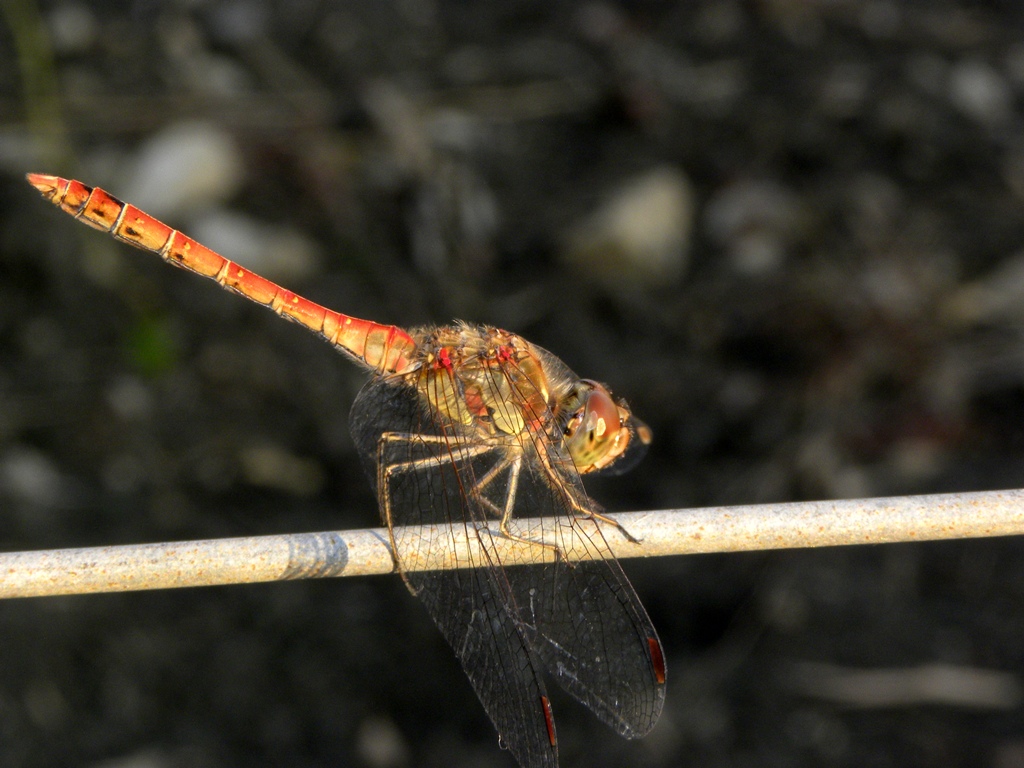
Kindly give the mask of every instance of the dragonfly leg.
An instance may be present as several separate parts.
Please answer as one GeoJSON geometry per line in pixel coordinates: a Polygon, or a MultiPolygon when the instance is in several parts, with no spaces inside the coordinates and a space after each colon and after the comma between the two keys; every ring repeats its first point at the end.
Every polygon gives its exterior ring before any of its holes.
{"type": "Polygon", "coordinates": [[[494,446],[485,445],[467,446],[457,446],[453,452],[448,437],[441,435],[435,435],[404,433],[383,433],[378,442],[377,466],[378,470],[377,483],[382,519],[387,528],[392,557],[395,569],[401,576],[408,589],[415,595],[417,591],[413,586],[401,564],[394,530],[395,526],[392,513],[390,485],[393,478],[402,473],[426,470],[458,460],[466,460],[495,450],[494,446]],[[443,445],[448,449],[439,455],[388,464],[385,460],[384,453],[387,446],[404,443],[443,445]]]}
{"type": "Polygon", "coordinates": [[[485,500],[500,517],[499,526],[500,532],[507,538],[514,541],[541,547],[552,550],[556,558],[563,558],[562,551],[557,545],[524,537],[512,532],[509,527],[509,522],[512,518],[514,507],[523,460],[522,455],[518,455],[511,463],[509,482],[505,500],[504,509],[499,509],[489,501],[485,500]]]}
{"type": "Polygon", "coordinates": [[[641,540],[632,534],[617,520],[607,515],[588,508],[579,503],[576,499],[570,499],[570,505],[575,514],[580,517],[583,517],[610,525],[618,529],[621,534],[630,542],[636,544],[640,544],[641,540]]]}
{"type": "MultiPolygon", "coordinates": [[[[632,543],[638,544],[642,541],[629,532],[620,522],[581,503],[574,493],[566,493],[566,499],[571,509],[578,517],[582,517],[608,524],[618,529],[625,538],[632,543]]],[[[563,489],[567,486],[553,465],[551,459],[546,450],[540,450],[539,454],[541,458],[541,462],[549,481],[554,487],[563,489]]]]}
{"type": "Polygon", "coordinates": [[[444,435],[386,432],[381,435],[378,444],[378,466],[384,465],[381,454],[385,443],[396,444],[411,443],[442,445],[449,447],[447,451],[440,455],[400,462],[396,462],[386,466],[395,470],[430,468],[460,460],[472,458],[496,450],[497,446],[489,445],[459,445],[453,451],[450,447],[451,443],[450,438],[444,435]]]}
{"type": "Polygon", "coordinates": [[[548,548],[552,549],[556,554],[561,554],[557,546],[517,535],[510,530],[509,523],[512,517],[523,459],[521,454],[513,458],[508,458],[495,464],[473,485],[471,492],[479,504],[487,509],[492,516],[499,520],[499,530],[502,535],[510,540],[548,548]],[[511,471],[503,509],[483,495],[484,490],[507,469],[511,471]]]}
{"type": "Polygon", "coordinates": [[[618,529],[625,538],[632,543],[636,544],[640,544],[641,540],[629,532],[619,521],[604,514],[596,512],[592,510],[580,509],[583,516],[609,524],[618,529]]]}

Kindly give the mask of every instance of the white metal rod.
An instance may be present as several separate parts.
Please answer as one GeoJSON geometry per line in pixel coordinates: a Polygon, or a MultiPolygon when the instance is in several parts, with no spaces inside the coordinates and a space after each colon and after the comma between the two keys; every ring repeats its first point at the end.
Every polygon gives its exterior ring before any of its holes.
{"type": "MultiPolygon", "coordinates": [[[[617,558],[918,541],[1024,534],[1024,490],[1005,491],[640,512],[611,515],[641,543],[631,542],[611,524],[600,525],[612,551],[617,558]]],[[[0,553],[0,598],[93,593],[390,573],[395,570],[386,529],[357,530],[77,549],[0,553]]],[[[552,557],[554,550],[495,535],[471,535],[461,526],[453,530],[425,529],[416,531],[424,542],[445,542],[444,547],[406,547],[403,562],[406,571],[452,568],[482,559],[472,551],[482,537],[504,562],[541,562],[552,557]]],[[[559,525],[557,547],[573,560],[586,548],[573,545],[573,536],[592,534],[593,521],[583,520],[571,529],[559,525]]],[[[519,520],[518,531],[525,539],[553,528],[551,521],[519,520]]]]}

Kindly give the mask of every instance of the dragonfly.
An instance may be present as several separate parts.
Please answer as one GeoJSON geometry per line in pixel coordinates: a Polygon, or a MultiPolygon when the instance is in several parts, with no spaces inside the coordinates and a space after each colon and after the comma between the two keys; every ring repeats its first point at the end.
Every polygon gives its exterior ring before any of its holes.
{"type": "Polygon", "coordinates": [[[651,441],[651,432],[603,383],[577,377],[557,356],[515,334],[492,326],[465,323],[410,329],[359,319],[324,307],[271,282],[99,188],[56,176],[28,173],[27,180],[51,202],[80,221],[133,246],[156,253],[171,264],[205,276],[321,336],[371,375],[350,409],[350,429],[376,495],[397,571],[424,605],[455,652],[503,744],[523,768],[557,768],[558,740],[544,672],[624,738],[637,738],[651,731],[663,710],[667,667],[662,645],[648,615],[609,546],[601,527],[614,526],[631,542],[637,540],[587,496],[580,477],[592,473],[617,473],[633,466],[651,441]],[[405,567],[425,546],[453,552],[459,536],[476,542],[455,569],[417,570],[405,567]],[[523,513],[540,520],[540,528],[519,529],[523,513]]]}

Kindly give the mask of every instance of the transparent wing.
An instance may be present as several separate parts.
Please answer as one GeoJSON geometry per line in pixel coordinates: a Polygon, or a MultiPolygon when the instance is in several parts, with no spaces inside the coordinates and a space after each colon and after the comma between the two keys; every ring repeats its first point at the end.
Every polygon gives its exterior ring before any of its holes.
{"type": "MultiPolygon", "coordinates": [[[[570,564],[562,562],[546,566],[547,578],[539,579],[529,572],[537,567],[509,568],[508,575],[512,590],[528,621],[537,628],[533,647],[561,687],[592,710],[603,721],[626,738],[637,738],[649,732],[659,718],[664,702],[664,664],[659,639],[632,587],[614,559],[570,564]]],[[[588,520],[576,522],[579,526],[594,527],[594,522],[588,520]]]]}
{"type": "MultiPolygon", "coordinates": [[[[404,576],[454,650],[502,741],[521,765],[540,768],[556,768],[557,758],[554,729],[542,676],[543,664],[532,648],[530,637],[513,607],[515,603],[503,571],[494,561],[471,563],[472,567],[446,571],[406,572],[404,576]]],[[[366,385],[354,402],[351,418],[355,438],[375,486],[380,484],[380,467],[408,465],[386,480],[386,498],[378,491],[382,507],[388,505],[394,526],[442,524],[463,526],[486,543],[497,534],[497,520],[488,521],[479,505],[466,505],[464,487],[498,458],[491,452],[470,457],[458,454],[423,412],[414,391],[375,380],[366,385]],[[380,440],[383,434],[398,435],[402,438],[380,440]],[[406,431],[395,431],[401,423],[406,431]]],[[[407,541],[399,537],[394,541],[399,560],[411,547],[422,546],[421,540],[407,541]]],[[[434,541],[431,546],[451,546],[451,541],[434,541]]]]}
{"type": "MultiPolygon", "coordinates": [[[[562,688],[594,711],[607,724],[628,739],[643,736],[653,728],[663,710],[666,672],[663,651],[653,624],[611,550],[595,517],[603,511],[588,496],[550,413],[536,415],[549,429],[524,433],[522,446],[529,472],[521,478],[514,506],[516,517],[539,516],[545,520],[544,541],[553,542],[566,557],[549,564],[507,569],[509,584],[523,618],[534,628],[534,648],[562,688]]],[[[515,370],[503,371],[513,391],[521,378],[515,370]]]]}
{"type": "MultiPolygon", "coordinates": [[[[507,746],[524,767],[558,765],[553,723],[540,670],[545,667],[564,689],[620,734],[632,738],[646,734],[658,719],[664,703],[664,662],[658,635],[590,512],[600,512],[589,500],[561,442],[537,431],[474,443],[468,431],[433,420],[414,389],[377,380],[364,387],[352,410],[353,433],[378,491],[385,525],[452,525],[481,541],[481,561],[455,571],[408,573],[404,574],[457,654],[478,695],[507,746]],[[513,514],[511,529],[515,535],[515,518],[544,518],[543,539],[568,556],[551,563],[526,565],[515,562],[516,553],[529,552],[530,543],[510,549],[494,547],[503,510],[510,506],[513,514]],[[570,562],[578,547],[586,548],[590,562],[570,562]]],[[[395,538],[398,559],[419,543],[395,538]]],[[[450,540],[431,543],[448,547],[450,540]]]]}

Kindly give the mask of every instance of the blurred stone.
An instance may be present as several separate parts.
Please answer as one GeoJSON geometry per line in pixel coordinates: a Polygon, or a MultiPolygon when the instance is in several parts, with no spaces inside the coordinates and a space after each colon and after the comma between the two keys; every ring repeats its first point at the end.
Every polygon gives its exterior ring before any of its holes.
{"type": "Polygon", "coordinates": [[[800,631],[805,628],[810,612],[807,596],[800,590],[788,585],[778,584],[762,594],[759,606],[760,610],[760,615],[764,622],[775,630],[785,633],[791,633],[800,631]]]}
{"type": "Polygon", "coordinates": [[[481,121],[468,111],[455,108],[439,108],[428,115],[424,126],[428,136],[436,148],[453,152],[469,153],[484,145],[488,135],[481,121]]]}
{"type": "Polygon", "coordinates": [[[873,260],[862,271],[859,282],[865,296],[874,307],[884,312],[888,317],[906,321],[919,317],[930,317],[936,296],[944,296],[955,283],[958,265],[955,255],[946,252],[937,251],[921,253],[903,253],[898,257],[891,255],[873,260]]]}
{"type": "Polygon", "coordinates": [[[675,167],[662,166],[630,180],[611,193],[600,207],[570,229],[563,252],[564,261],[583,277],[613,289],[626,285],[656,287],[677,281],[683,275],[689,250],[694,210],[693,192],[688,178],[675,167]]]}
{"type": "MultiPolygon", "coordinates": [[[[215,51],[208,31],[211,24],[202,24],[193,14],[175,14],[167,16],[164,23],[156,26],[161,46],[175,70],[179,83],[196,93],[214,97],[236,96],[251,89],[249,70],[238,62],[236,58],[215,51]]],[[[263,38],[264,46],[253,46],[254,55],[266,58],[274,54],[271,38],[263,38]]],[[[289,66],[278,57],[275,63],[280,77],[280,70],[289,66]]],[[[238,46],[245,45],[240,40],[233,43],[238,46]]]]}
{"type": "Polygon", "coordinates": [[[852,498],[862,498],[874,495],[877,484],[865,469],[851,464],[847,464],[837,468],[830,476],[822,478],[822,490],[828,497],[841,499],[852,498]]]}
{"type": "Polygon", "coordinates": [[[54,53],[62,55],[81,54],[92,48],[96,41],[98,29],[95,15],[88,5],[76,2],[64,2],[55,6],[48,16],[50,38],[54,53]]]}
{"type": "Polygon", "coordinates": [[[158,218],[176,218],[187,212],[204,209],[227,200],[237,191],[243,179],[243,163],[233,137],[213,124],[198,121],[174,124],[156,133],[142,146],[124,183],[119,186],[119,196],[158,218]]]}
{"type": "Polygon", "coordinates": [[[195,79],[199,81],[203,93],[215,99],[238,99],[253,89],[250,74],[233,59],[228,56],[210,54],[197,59],[196,64],[197,73],[195,79]]]}
{"type": "Polygon", "coordinates": [[[1006,79],[987,63],[975,60],[967,60],[955,64],[950,73],[949,86],[949,97],[952,104],[964,114],[981,123],[989,125],[1003,122],[1009,118],[1012,113],[1012,92],[1006,79]]]}
{"type": "Polygon", "coordinates": [[[956,325],[969,325],[978,323],[1009,320],[1019,322],[1024,319],[1024,251],[1003,261],[998,268],[988,275],[959,287],[948,298],[942,308],[942,315],[945,320],[956,325]]]}
{"type": "Polygon", "coordinates": [[[888,457],[888,464],[899,479],[905,483],[919,483],[923,481],[939,479],[946,465],[947,447],[936,438],[918,437],[907,437],[896,442],[892,447],[888,457]]]}
{"type": "Polygon", "coordinates": [[[23,697],[25,711],[32,723],[44,731],[53,732],[58,730],[65,725],[71,715],[71,709],[63,693],[52,679],[33,679],[24,690],[23,697]]]}
{"type": "Polygon", "coordinates": [[[765,385],[761,377],[754,373],[743,371],[734,371],[725,376],[718,393],[719,403],[724,414],[729,418],[738,419],[753,412],[762,402],[765,395],[765,385]]]}
{"type": "Polygon", "coordinates": [[[35,449],[24,446],[16,446],[9,449],[0,459],[0,490],[20,501],[46,508],[55,506],[61,500],[63,485],[63,478],[52,460],[45,454],[35,449]]]}
{"type": "Polygon", "coordinates": [[[879,669],[852,669],[826,664],[806,662],[796,665],[792,679],[792,688],[806,696],[847,706],[869,709],[919,706],[925,704],[984,709],[1013,709],[1020,705],[1023,690],[1016,674],[1001,671],[936,663],[903,668],[879,669]]]}
{"type": "Polygon", "coordinates": [[[232,44],[258,44],[273,32],[270,5],[265,2],[245,0],[229,0],[212,4],[207,15],[210,33],[215,39],[232,44]]]}
{"type": "Polygon", "coordinates": [[[831,498],[857,498],[871,496],[871,482],[866,472],[854,464],[838,444],[836,435],[830,431],[826,433],[810,434],[803,437],[796,453],[794,467],[800,482],[810,488],[831,498]]]}
{"type": "Polygon", "coordinates": [[[409,761],[409,750],[401,733],[390,719],[379,717],[368,717],[360,723],[356,736],[356,749],[365,765],[375,768],[390,768],[407,765],[409,761]]]}
{"type": "Polygon", "coordinates": [[[412,96],[391,80],[381,79],[370,82],[363,90],[363,104],[382,134],[388,139],[390,151],[385,162],[396,165],[399,171],[407,175],[414,175],[427,172],[432,163],[433,151],[421,117],[420,111],[412,96]]]}
{"type": "Polygon", "coordinates": [[[734,269],[741,274],[758,275],[775,271],[783,264],[787,250],[794,241],[802,225],[803,213],[800,202],[796,195],[776,181],[748,179],[734,183],[718,190],[707,204],[705,215],[706,226],[712,239],[726,248],[734,269]]]}
{"type": "Polygon", "coordinates": [[[153,404],[153,397],[151,392],[141,380],[134,376],[121,376],[112,382],[105,392],[106,400],[108,405],[118,417],[125,421],[135,421],[146,417],[152,412],[153,404]]]}
{"type": "Polygon", "coordinates": [[[320,261],[320,253],[316,244],[300,232],[287,226],[263,222],[244,214],[216,209],[200,214],[189,221],[188,233],[208,247],[271,280],[291,284],[306,280],[316,274],[320,261]]]}
{"type": "Polygon", "coordinates": [[[247,447],[240,454],[243,470],[246,480],[255,485],[272,488],[299,496],[311,496],[319,492],[324,482],[323,470],[316,461],[299,457],[278,446],[266,444],[247,447]]]}

